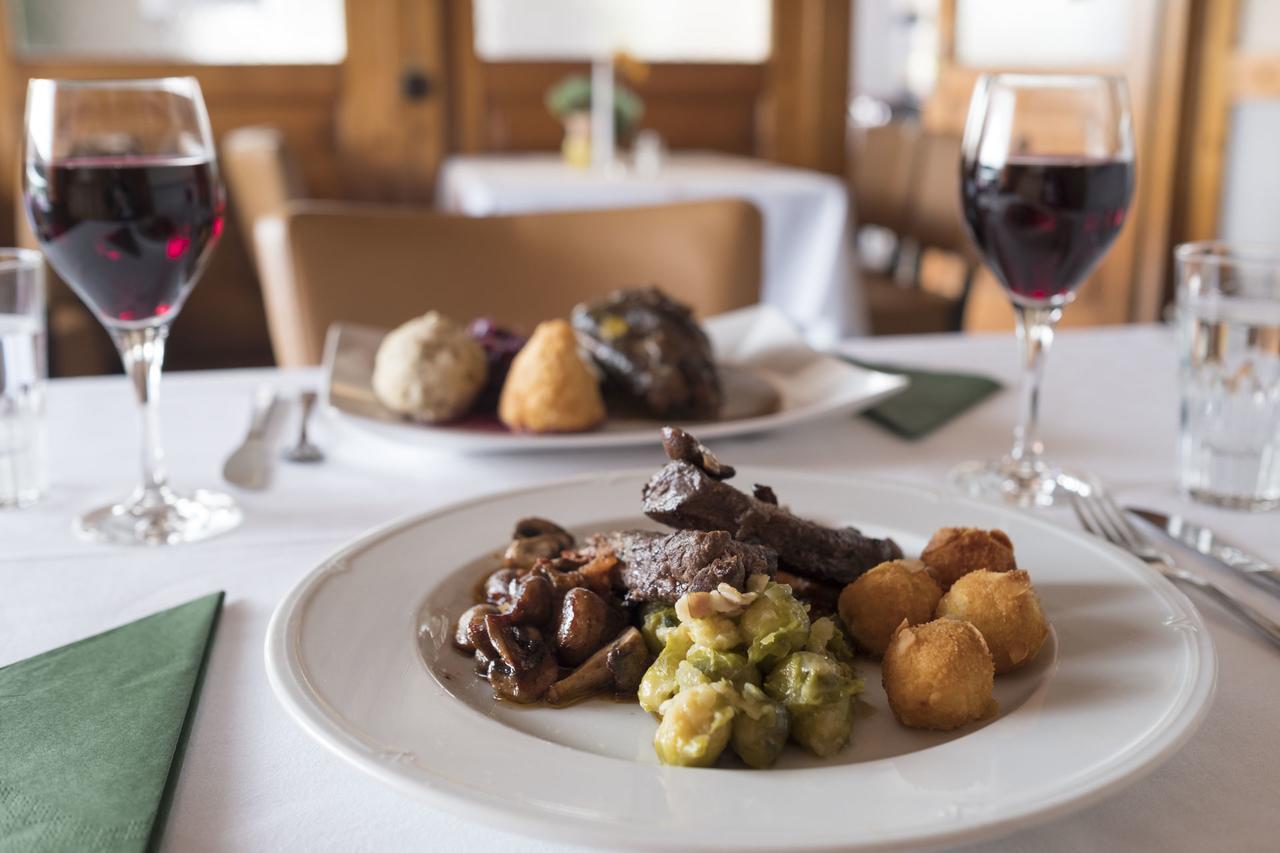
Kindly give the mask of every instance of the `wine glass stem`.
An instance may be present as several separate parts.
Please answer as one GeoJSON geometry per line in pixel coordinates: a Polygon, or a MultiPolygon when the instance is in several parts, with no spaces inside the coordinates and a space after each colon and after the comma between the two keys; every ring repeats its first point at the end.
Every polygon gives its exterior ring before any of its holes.
{"type": "Polygon", "coordinates": [[[140,497],[149,503],[160,502],[167,483],[160,429],[158,406],[160,376],[168,330],[167,324],[136,329],[114,330],[112,335],[121,357],[125,371],[131,382],[138,400],[142,432],[141,462],[143,478],[140,497]]]}
{"type": "Polygon", "coordinates": [[[1043,446],[1039,436],[1039,417],[1040,393],[1044,362],[1053,341],[1055,326],[1061,315],[1061,309],[1053,307],[1033,307],[1015,304],[1014,308],[1018,338],[1023,359],[1024,372],[1022,378],[1022,417],[1014,432],[1014,442],[1010,457],[1023,472],[1030,476],[1040,465],[1043,446]]]}

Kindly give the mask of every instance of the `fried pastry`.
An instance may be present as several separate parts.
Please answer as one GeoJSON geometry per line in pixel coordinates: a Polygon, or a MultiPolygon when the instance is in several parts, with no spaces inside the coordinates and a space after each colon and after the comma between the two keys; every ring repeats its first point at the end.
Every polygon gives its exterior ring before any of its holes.
{"type": "Polygon", "coordinates": [[[586,431],[597,427],[606,419],[605,407],[596,378],[578,353],[576,337],[569,323],[563,320],[552,320],[540,324],[514,359],[500,395],[498,410],[500,420],[511,430],[541,433],[586,431]]]}
{"type": "Polygon", "coordinates": [[[1034,660],[1048,636],[1048,624],[1027,572],[1020,570],[1000,573],[980,570],[962,576],[942,598],[937,608],[937,615],[969,621],[980,631],[986,641],[992,656],[996,674],[1010,672],[1034,660]]]}

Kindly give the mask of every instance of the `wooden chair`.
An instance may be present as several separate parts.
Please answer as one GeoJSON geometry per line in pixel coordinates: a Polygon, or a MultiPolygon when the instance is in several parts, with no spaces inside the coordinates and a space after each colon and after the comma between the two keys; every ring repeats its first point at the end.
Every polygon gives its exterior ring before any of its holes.
{"type": "Polygon", "coordinates": [[[253,224],[262,218],[282,214],[286,203],[307,198],[305,185],[297,165],[290,155],[281,130],[268,126],[247,126],[229,131],[222,139],[220,161],[224,177],[231,197],[233,210],[246,244],[252,246],[253,224]]]}
{"type": "Polygon", "coordinates": [[[866,296],[873,335],[955,331],[961,327],[965,302],[977,259],[964,232],[959,197],[959,139],[923,132],[915,122],[893,122],[859,131],[852,157],[851,187],[858,226],[875,225],[893,232],[897,241],[888,269],[861,269],[858,275],[866,296]]]}
{"type": "Polygon", "coordinates": [[[463,322],[482,315],[526,331],[544,319],[567,316],[574,305],[621,287],[657,285],[704,316],[756,303],[761,287],[761,217],[755,206],[740,200],[724,200],[643,208],[474,218],[401,208],[333,202],[307,202],[286,204],[284,216],[264,220],[255,227],[255,241],[263,261],[263,285],[275,357],[281,366],[311,365],[320,360],[325,333],[332,322],[345,321],[390,327],[434,309],[463,322]]]}

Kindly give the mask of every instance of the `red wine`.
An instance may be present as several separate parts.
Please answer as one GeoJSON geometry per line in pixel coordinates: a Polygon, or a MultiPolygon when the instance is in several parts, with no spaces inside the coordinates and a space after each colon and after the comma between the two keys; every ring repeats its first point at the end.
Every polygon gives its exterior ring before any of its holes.
{"type": "Polygon", "coordinates": [[[1061,304],[1093,269],[1122,228],[1134,186],[1132,161],[1020,156],[1011,156],[1002,169],[975,163],[963,170],[961,190],[966,220],[974,241],[1017,302],[1061,304]]]}
{"type": "Polygon", "coordinates": [[[210,162],[202,159],[82,158],[29,167],[26,202],[33,229],[52,266],[108,324],[141,323],[179,311],[223,225],[223,193],[210,162]]]}

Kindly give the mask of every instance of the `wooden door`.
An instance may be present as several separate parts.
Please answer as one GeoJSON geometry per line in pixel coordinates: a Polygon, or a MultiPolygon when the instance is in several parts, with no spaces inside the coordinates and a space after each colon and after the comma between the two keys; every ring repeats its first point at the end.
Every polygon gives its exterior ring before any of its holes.
{"type": "MultiPolygon", "coordinates": [[[[0,1],[0,229],[0,244],[13,244],[21,235],[23,222],[15,215],[23,103],[28,79],[42,77],[99,79],[191,75],[200,80],[216,136],[246,125],[268,124],[280,128],[301,172],[308,196],[347,197],[405,202],[430,200],[436,171],[445,151],[444,0],[345,0],[346,58],[330,64],[202,64],[178,61],[111,61],[73,56],[25,55],[13,46],[17,35],[7,32],[15,0],[0,1]]],[[[229,228],[173,332],[169,361],[174,368],[266,364],[271,360],[264,313],[254,271],[238,229],[229,228]]],[[[73,297],[52,286],[51,302],[64,309],[50,323],[70,323],[75,329],[50,328],[55,338],[64,330],[75,343],[55,352],[55,365],[63,373],[99,372],[117,367],[108,341],[73,297]]]]}
{"type": "MultiPolygon", "coordinates": [[[[1122,57],[1106,63],[1053,65],[1038,63],[1035,68],[966,64],[956,49],[957,14],[965,14],[964,0],[942,0],[939,19],[940,53],[938,87],[925,105],[923,120],[928,129],[959,135],[963,129],[970,93],[979,74],[994,71],[1066,71],[1123,75],[1128,80],[1134,117],[1137,183],[1128,223],[1099,268],[1079,292],[1076,302],[1063,314],[1065,326],[1154,321],[1160,315],[1170,263],[1168,239],[1178,145],[1186,41],[1191,7],[1190,0],[1124,0],[1111,8],[1125,10],[1122,57]]],[[[983,267],[970,298],[964,326],[969,329],[1004,329],[1012,326],[1012,312],[994,277],[983,267]]],[[[972,1],[970,12],[976,16],[979,3],[972,1]]]]}
{"type": "Polygon", "coordinates": [[[1280,243],[1280,165],[1276,164],[1274,140],[1280,117],[1280,5],[1272,0],[1192,0],[1193,20],[1183,132],[1184,140],[1174,214],[1173,237],[1176,242],[1217,239],[1247,243],[1280,243]]]}

